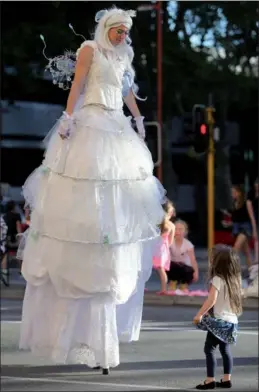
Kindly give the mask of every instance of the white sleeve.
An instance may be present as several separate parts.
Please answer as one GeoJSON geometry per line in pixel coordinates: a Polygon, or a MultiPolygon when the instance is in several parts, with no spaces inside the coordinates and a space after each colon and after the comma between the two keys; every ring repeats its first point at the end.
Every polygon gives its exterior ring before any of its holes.
{"type": "Polygon", "coordinates": [[[91,40],[86,40],[88,41],[84,41],[76,52],[76,59],[78,59],[79,54],[82,48],[86,46],[88,46],[94,49],[94,51],[97,47],[97,46],[96,42],[91,40]]]}
{"type": "Polygon", "coordinates": [[[171,244],[169,247],[170,255],[171,261],[173,259],[174,255],[174,244],[171,244]]]}
{"type": "Polygon", "coordinates": [[[194,246],[189,240],[185,239],[186,243],[185,241],[185,248],[187,251],[194,248],[194,246]]]}
{"type": "Polygon", "coordinates": [[[212,285],[218,290],[216,291],[220,291],[221,283],[222,279],[218,276],[214,276],[211,283],[212,283],[212,285]]]}

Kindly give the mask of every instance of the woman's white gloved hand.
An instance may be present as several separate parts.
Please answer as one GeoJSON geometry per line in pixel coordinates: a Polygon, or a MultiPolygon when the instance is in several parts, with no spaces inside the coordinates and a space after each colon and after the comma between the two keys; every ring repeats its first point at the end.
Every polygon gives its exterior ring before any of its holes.
{"type": "Polygon", "coordinates": [[[64,111],[63,114],[60,119],[60,125],[58,133],[62,139],[67,139],[71,136],[73,123],[73,117],[64,111]]]}
{"type": "Polygon", "coordinates": [[[144,140],[145,140],[146,132],[145,133],[144,121],[144,117],[142,116],[137,116],[139,117],[135,117],[134,119],[136,123],[137,130],[140,137],[144,140]]]}

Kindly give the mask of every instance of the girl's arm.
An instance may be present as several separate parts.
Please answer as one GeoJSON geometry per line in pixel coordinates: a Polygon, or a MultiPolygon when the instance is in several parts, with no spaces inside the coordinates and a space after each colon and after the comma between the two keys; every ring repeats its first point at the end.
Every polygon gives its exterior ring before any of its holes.
{"type": "Polygon", "coordinates": [[[21,220],[18,219],[16,222],[17,237],[17,241],[19,241],[19,234],[23,233],[22,232],[22,229],[21,220]]]}
{"type": "Polygon", "coordinates": [[[20,214],[17,214],[16,227],[17,233],[20,234],[22,233],[22,229],[21,220],[20,214]]]}
{"type": "Polygon", "coordinates": [[[196,259],[194,251],[194,248],[192,248],[187,251],[187,252],[190,258],[191,264],[194,270],[193,281],[196,282],[198,281],[199,275],[198,265],[196,259]]]}
{"type": "Polygon", "coordinates": [[[206,300],[199,311],[194,318],[194,323],[196,323],[196,324],[200,322],[204,314],[205,314],[215,305],[218,295],[218,290],[214,287],[216,286],[211,285],[209,292],[208,298],[206,300]]]}
{"type": "Polygon", "coordinates": [[[169,242],[169,246],[172,245],[173,241],[174,241],[175,231],[175,226],[171,221],[170,227],[169,242]]]}
{"type": "Polygon", "coordinates": [[[16,229],[18,234],[22,233],[22,228],[21,223],[22,222],[18,221],[16,223],[16,229]]]}
{"type": "Polygon", "coordinates": [[[72,115],[75,106],[84,85],[85,80],[90,68],[92,62],[93,54],[93,48],[86,45],[80,50],[76,64],[74,80],[73,81],[71,89],[68,97],[66,109],[66,113],[70,116],[72,115]]]}
{"type": "Polygon", "coordinates": [[[256,240],[257,238],[257,234],[256,221],[255,219],[253,206],[251,200],[247,200],[246,203],[247,210],[249,215],[252,227],[253,232],[253,236],[256,240]]]}
{"type": "Polygon", "coordinates": [[[232,213],[229,211],[225,209],[221,209],[220,211],[224,214],[230,217],[232,216],[232,213]]]}

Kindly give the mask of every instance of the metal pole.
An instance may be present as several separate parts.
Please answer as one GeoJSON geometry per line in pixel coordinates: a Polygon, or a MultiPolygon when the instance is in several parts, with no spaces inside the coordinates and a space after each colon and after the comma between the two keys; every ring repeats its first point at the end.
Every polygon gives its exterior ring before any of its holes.
{"type": "Polygon", "coordinates": [[[207,162],[207,187],[208,221],[208,248],[209,250],[213,247],[214,243],[214,227],[215,229],[214,220],[214,212],[215,208],[214,193],[214,177],[215,161],[214,138],[213,132],[214,126],[214,122],[213,113],[216,110],[212,106],[212,99],[211,94],[209,100],[209,105],[206,109],[207,117],[207,121],[209,129],[209,144],[207,162]]]}
{"type": "MultiPolygon", "coordinates": [[[[163,51],[162,44],[163,26],[162,24],[163,20],[162,13],[162,1],[159,1],[156,6],[157,12],[157,120],[160,125],[160,126],[162,130],[162,120],[163,122],[162,115],[162,55],[163,51]]],[[[157,168],[157,176],[161,183],[162,181],[162,156],[161,158],[161,162],[159,166],[157,168]]],[[[162,149],[162,144],[161,146],[161,151],[162,149]]]]}

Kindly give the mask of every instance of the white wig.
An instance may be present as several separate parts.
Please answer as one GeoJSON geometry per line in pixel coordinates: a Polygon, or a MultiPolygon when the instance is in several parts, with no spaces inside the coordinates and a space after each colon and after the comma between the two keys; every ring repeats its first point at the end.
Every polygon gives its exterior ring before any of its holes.
{"type": "Polygon", "coordinates": [[[117,46],[113,46],[110,41],[108,35],[109,29],[117,26],[124,25],[129,31],[131,28],[133,23],[132,18],[136,16],[136,11],[132,10],[124,11],[126,10],[118,9],[115,6],[108,10],[102,10],[98,12],[95,17],[95,21],[98,23],[94,35],[94,39],[100,47],[106,50],[115,51],[121,54],[121,55],[125,55],[127,59],[126,78],[128,81],[128,85],[132,87],[134,94],[136,98],[141,99],[136,95],[138,88],[134,82],[135,76],[135,72],[133,68],[132,63],[134,57],[134,53],[133,49],[131,45],[131,41],[128,36],[124,43],[117,46]]]}
{"type": "Polygon", "coordinates": [[[108,37],[108,33],[110,28],[116,27],[120,25],[124,25],[129,31],[133,25],[132,17],[135,17],[136,12],[131,10],[127,11],[114,7],[108,10],[103,10],[99,11],[96,15],[95,20],[98,23],[95,32],[94,36],[94,40],[103,48],[107,50],[114,50],[118,49],[120,52],[122,49],[122,47],[128,46],[128,43],[116,47],[112,45],[108,37]]]}

